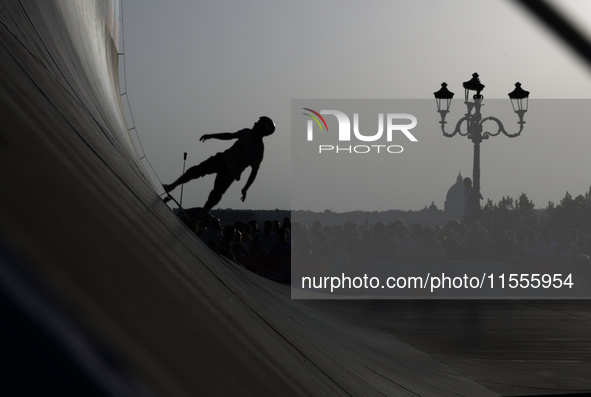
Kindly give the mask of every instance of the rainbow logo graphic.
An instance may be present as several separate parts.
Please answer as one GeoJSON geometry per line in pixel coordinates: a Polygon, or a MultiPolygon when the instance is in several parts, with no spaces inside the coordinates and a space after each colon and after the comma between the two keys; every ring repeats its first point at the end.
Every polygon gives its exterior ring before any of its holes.
{"type": "Polygon", "coordinates": [[[323,117],[317,112],[311,109],[307,108],[303,108],[301,109],[306,110],[314,114],[304,113],[303,114],[311,118],[317,123],[321,130],[322,132],[323,128],[320,122],[321,120],[327,132],[328,132],[327,124],[326,123],[323,117]]]}

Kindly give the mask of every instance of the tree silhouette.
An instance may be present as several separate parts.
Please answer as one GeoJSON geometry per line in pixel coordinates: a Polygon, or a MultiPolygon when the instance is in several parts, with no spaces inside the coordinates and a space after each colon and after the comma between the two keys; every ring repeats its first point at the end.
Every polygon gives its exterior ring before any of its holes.
{"type": "MultiPolygon", "coordinates": [[[[489,198],[482,209],[483,216],[490,224],[493,227],[500,230],[515,230],[521,226],[538,226],[542,220],[537,217],[534,203],[529,199],[525,193],[521,193],[517,200],[505,195],[496,205],[489,198]]],[[[585,194],[574,197],[567,191],[558,205],[553,202],[549,202],[545,209],[547,215],[543,221],[548,223],[551,227],[558,227],[564,229],[574,229],[591,231],[591,186],[585,194]]]]}
{"type": "Polygon", "coordinates": [[[549,223],[554,226],[558,226],[559,225],[564,228],[575,228],[581,230],[587,230],[591,228],[591,186],[585,195],[579,195],[574,198],[568,191],[557,206],[553,202],[549,202],[546,211],[549,217],[549,223]]]}
{"type": "Polygon", "coordinates": [[[492,200],[488,199],[482,210],[485,219],[489,221],[494,228],[501,230],[514,230],[520,226],[530,226],[536,224],[536,219],[534,215],[534,203],[529,199],[525,193],[521,193],[518,199],[514,199],[508,196],[504,196],[497,204],[493,204],[492,200]]]}

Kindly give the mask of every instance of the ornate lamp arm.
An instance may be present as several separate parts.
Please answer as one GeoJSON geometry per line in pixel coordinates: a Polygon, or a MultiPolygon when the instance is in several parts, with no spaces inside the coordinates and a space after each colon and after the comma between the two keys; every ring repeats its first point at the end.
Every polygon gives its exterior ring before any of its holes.
{"type": "Polygon", "coordinates": [[[506,131],[501,121],[495,117],[490,116],[485,118],[481,121],[481,126],[488,120],[494,121],[497,124],[498,128],[497,132],[493,133],[489,132],[484,132],[482,136],[483,139],[487,139],[491,136],[498,136],[501,132],[508,137],[513,138],[519,136],[523,130],[525,122],[521,118],[518,122],[520,125],[520,130],[515,133],[511,133],[506,131]]]}
{"type": "Polygon", "coordinates": [[[450,137],[450,138],[458,134],[462,136],[466,136],[468,133],[468,131],[464,132],[461,131],[461,124],[464,122],[469,123],[470,117],[471,116],[467,115],[461,118],[457,123],[453,132],[449,133],[448,134],[445,130],[445,124],[448,124],[445,120],[445,116],[446,115],[442,114],[442,119],[439,123],[441,124],[441,128],[442,132],[445,137],[450,137]]]}

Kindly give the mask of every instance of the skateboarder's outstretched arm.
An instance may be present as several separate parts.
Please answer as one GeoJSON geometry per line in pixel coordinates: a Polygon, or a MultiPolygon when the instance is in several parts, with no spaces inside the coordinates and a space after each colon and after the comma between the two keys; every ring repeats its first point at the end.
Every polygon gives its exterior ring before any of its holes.
{"type": "Polygon", "coordinates": [[[225,140],[238,139],[239,135],[239,134],[235,132],[236,133],[224,133],[206,134],[202,135],[200,139],[202,142],[209,139],[214,139],[225,140]]]}
{"type": "Polygon", "coordinates": [[[249,188],[252,184],[256,178],[260,164],[261,163],[254,165],[252,165],[251,170],[251,172],[247,181],[244,187],[241,192],[242,194],[241,201],[245,201],[247,192],[249,188]]]}

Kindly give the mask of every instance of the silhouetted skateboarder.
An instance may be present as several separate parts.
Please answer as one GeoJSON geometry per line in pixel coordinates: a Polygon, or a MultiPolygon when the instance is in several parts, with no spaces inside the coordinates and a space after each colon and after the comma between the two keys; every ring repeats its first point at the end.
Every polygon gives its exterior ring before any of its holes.
{"type": "Polygon", "coordinates": [[[237,132],[229,133],[206,134],[201,137],[200,141],[211,139],[229,140],[238,139],[230,148],[211,157],[199,164],[190,168],[180,177],[169,185],[163,184],[164,190],[168,193],[179,185],[208,174],[217,174],[213,188],[200,214],[202,216],[210,211],[220,200],[234,180],[239,180],[243,171],[250,166],[251,172],[242,192],[241,201],[245,200],[247,192],[257,176],[258,170],[264,156],[264,149],[263,138],[275,132],[275,125],[269,117],[261,116],[251,129],[243,129],[237,132]]]}

